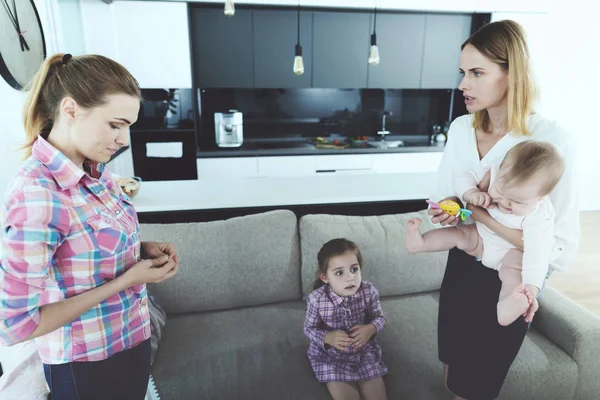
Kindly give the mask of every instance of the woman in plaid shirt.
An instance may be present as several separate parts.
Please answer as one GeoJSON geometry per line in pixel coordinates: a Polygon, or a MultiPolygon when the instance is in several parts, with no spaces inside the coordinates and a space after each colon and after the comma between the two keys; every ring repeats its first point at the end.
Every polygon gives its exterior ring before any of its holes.
{"type": "Polygon", "coordinates": [[[179,265],[173,246],[167,243],[140,242],[138,218],[130,199],[124,194],[104,165],[121,146],[128,146],[129,128],[137,119],[141,97],[138,83],[123,66],[107,58],[93,55],[74,57],[57,53],[46,60],[32,82],[24,111],[27,159],[8,187],[2,212],[3,237],[0,264],[0,344],[9,345],[35,339],[53,398],[57,400],[86,399],[143,399],[147,388],[150,366],[150,327],[146,283],[158,283],[175,275],[179,265]]]}
{"type": "Polygon", "coordinates": [[[382,376],[388,372],[382,360],[382,352],[374,337],[376,333],[382,330],[385,322],[380,305],[378,292],[372,284],[361,279],[362,256],[357,245],[346,239],[333,239],[325,244],[318,253],[318,265],[317,278],[307,299],[307,313],[304,325],[304,333],[310,340],[308,357],[319,383],[326,383],[330,393],[335,400],[352,400],[356,399],[381,400],[388,398],[382,376]]]}

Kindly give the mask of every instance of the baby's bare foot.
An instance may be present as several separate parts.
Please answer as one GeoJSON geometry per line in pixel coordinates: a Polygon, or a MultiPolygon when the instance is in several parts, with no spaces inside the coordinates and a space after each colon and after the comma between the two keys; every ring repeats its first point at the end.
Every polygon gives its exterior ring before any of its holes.
{"type": "Polygon", "coordinates": [[[419,229],[420,225],[422,221],[417,218],[411,218],[408,222],[406,229],[406,247],[409,254],[414,254],[420,252],[424,247],[425,243],[419,229]]]}
{"type": "Polygon", "coordinates": [[[499,301],[497,307],[498,323],[503,326],[507,326],[511,324],[529,308],[530,304],[530,296],[527,295],[527,290],[523,284],[519,284],[510,295],[499,301]]]}

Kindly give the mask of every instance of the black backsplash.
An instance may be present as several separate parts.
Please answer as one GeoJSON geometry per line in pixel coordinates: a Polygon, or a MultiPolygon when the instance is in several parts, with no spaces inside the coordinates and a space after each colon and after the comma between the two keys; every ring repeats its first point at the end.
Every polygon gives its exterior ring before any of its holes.
{"type": "Polygon", "coordinates": [[[243,112],[244,139],[267,138],[281,138],[293,136],[313,137],[324,136],[334,133],[350,136],[377,136],[376,132],[381,129],[383,111],[392,113],[387,117],[386,128],[394,135],[430,135],[434,123],[442,126],[450,120],[467,113],[461,92],[457,90],[391,89],[331,89],[305,88],[303,89],[199,89],[198,101],[200,113],[198,135],[198,143],[201,150],[207,150],[215,147],[214,132],[214,113],[234,109],[243,112]],[[452,94],[456,100],[451,102],[452,94]]]}
{"type": "Polygon", "coordinates": [[[136,131],[143,130],[186,129],[194,129],[193,89],[169,88],[157,88],[155,89],[142,89],[142,95],[143,99],[138,116],[138,120],[130,129],[136,131]]]}

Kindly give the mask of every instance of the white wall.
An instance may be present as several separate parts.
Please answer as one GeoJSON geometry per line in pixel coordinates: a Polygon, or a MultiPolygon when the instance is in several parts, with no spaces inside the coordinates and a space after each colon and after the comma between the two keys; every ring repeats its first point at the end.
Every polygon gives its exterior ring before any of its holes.
{"type": "MultiPolygon", "coordinates": [[[[22,160],[22,153],[15,151],[15,148],[21,145],[25,139],[21,115],[25,97],[25,93],[18,91],[11,87],[0,77],[0,196],[3,196],[7,185],[12,175],[17,172],[22,160]]],[[[52,19],[48,17],[54,12],[52,5],[49,1],[43,0],[33,0],[38,10],[46,38],[47,52],[49,54],[56,52],[56,42],[54,32],[52,28],[52,19]]]]}
{"type": "Polygon", "coordinates": [[[600,120],[598,119],[600,102],[596,99],[600,94],[600,75],[597,71],[600,64],[600,26],[597,21],[599,14],[589,7],[592,3],[582,0],[559,1],[549,2],[548,15],[529,15],[505,13],[494,15],[494,20],[512,19],[522,24],[527,33],[530,50],[540,91],[539,112],[561,124],[571,135],[576,146],[578,175],[580,186],[580,210],[600,210],[600,120]]]}
{"type": "Polygon", "coordinates": [[[117,1],[109,5],[97,0],[79,0],[86,53],[100,54],[111,58],[125,66],[139,82],[142,88],[191,88],[191,68],[187,5],[183,2],[174,3],[142,1],[117,1]]]}

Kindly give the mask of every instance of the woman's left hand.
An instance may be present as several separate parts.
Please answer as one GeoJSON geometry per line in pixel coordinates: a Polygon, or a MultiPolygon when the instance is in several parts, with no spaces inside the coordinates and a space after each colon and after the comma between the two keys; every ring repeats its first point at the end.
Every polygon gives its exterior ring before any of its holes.
{"type": "Polygon", "coordinates": [[[141,251],[142,259],[155,259],[167,255],[169,258],[169,260],[165,266],[170,269],[179,267],[178,259],[175,253],[175,248],[172,243],[160,242],[141,242],[141,251]]]}
{"type": "Polygon", "coordinates": [[[365,325],[358,325],[351,328],[349,336],[354,340],[353,347],[359,348],[363,346],[376,332],[376,327],[372,324],[367,324],[365,325]]]}

